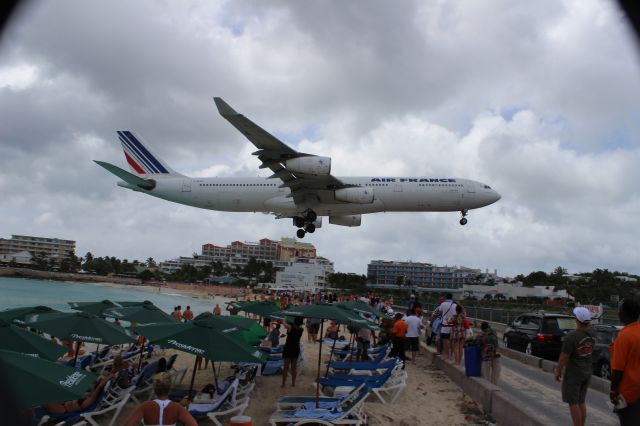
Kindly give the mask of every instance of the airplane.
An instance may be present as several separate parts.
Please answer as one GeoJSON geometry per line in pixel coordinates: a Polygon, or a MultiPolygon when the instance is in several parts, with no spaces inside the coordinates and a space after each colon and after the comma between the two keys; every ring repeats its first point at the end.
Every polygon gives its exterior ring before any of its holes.
{"type": "Polygon", "coordinates": [[[434,177],[336,177],[331,174],[331,158],[296,151],[233,109],[221,98],[215,96],[214,101],[220,114],[259,149],[253,153],[261,162],[260,169],[268,168],[273,173],[268,177],[209,177],[203,178],[189,177],[176,172],[148,148],[133,131],[117,131],[131,173],[107,162],[93,160],[99,165],[120,178],[118,186],[173,202],[205,209],[232,212],[259,212],[275,215],[277,219],[290,218],[297,229],[296,237],[301,238],[322,226],[322,216],[327,216],[330,224],[352,227],[361,226],[361,215],[382,212],[461,212],[459,224],[466,225],[468,211],[487,206],[499,200],[501,196],[487,184],[467,179],[434,177]]]}

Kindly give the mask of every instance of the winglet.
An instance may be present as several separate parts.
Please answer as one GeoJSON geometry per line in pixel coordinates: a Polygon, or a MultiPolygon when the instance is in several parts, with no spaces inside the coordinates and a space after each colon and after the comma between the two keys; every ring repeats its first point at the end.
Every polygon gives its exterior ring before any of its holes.
{"type": "Polygon", "coordinates": [[[223,98],[218,97],[214,97],[214,102],[215,102],[219,112],[222,116],[239,115],[241,115],[237,112],[222,99],[223,98]]]}

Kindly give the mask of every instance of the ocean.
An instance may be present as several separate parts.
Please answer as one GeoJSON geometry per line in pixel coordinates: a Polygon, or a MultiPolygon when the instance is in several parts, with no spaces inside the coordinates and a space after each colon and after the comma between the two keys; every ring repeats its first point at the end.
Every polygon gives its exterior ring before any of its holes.
{"type": "Polygon", "coordinates": [[[221,297],[199,298],[173,293],[171,289],[162,289],[160,293],[147,291],[134,287],[129,288],[113,287],[107,285],[32,279],[0,277],[0,310],[39,305],[47,306],[57,310],[71,312],[68,302],[86,302],[99,301],[107,299],[113,301],[141,301],[148,300],[169,314],[176,305],[181,305],[183,312],[188,304],[196,315],[204,311],[211,312],[216,303],[220,304],[224,312],[225,303],[231,299],[221,297]]]}

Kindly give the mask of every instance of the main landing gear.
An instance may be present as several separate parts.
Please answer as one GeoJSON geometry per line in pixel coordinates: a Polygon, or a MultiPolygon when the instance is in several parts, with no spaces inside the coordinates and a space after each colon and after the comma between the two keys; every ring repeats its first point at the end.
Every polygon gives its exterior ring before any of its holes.
{"type": "Polygon", "coordinates": [[[314,233],[316,228],[313,222],[317,219],[317,214],[312,210],[310,209],[305,212],[304,216],[297,216],[293,218],[294,225],[299,228],[296,233],[297,237],[301,239],[308,233],[314,233]]]}
{"type": "Polygon", "coordinates": [[[468,212],[466,209],[461,211],[462,217],[459,222],[461,226],[462,225],[466,225],[468,221],[466,218],[466,216],[468,212]]]}

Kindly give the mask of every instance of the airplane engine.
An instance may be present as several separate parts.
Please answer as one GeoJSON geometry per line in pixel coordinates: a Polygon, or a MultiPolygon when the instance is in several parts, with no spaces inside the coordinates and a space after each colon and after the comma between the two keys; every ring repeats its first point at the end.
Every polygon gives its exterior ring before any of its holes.
{"type": "Polygon", "coordinates": [[[331,170],[331,157],[315,156],[306,156],[304,157],[298,157],[285,161],[286,168],[294,172],[318,176],[323,175],[329,175],[331,170]]]}
{"type": "Polygon", "coordinates": [[[361,215],[348,215],[344,216],[329,216],[329,223],[331,224],[350,227],[355,227],[361,225],[361,215]]]}
{"type": "Polygon", "coordinates": [[[358,204],[369,204],[373,203],[374,199],[374,192],[372,188],[360,187],[354,187],[350,188],[346,188],[340,189],[335,191],[335,200],[358,204]]]}

